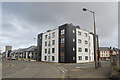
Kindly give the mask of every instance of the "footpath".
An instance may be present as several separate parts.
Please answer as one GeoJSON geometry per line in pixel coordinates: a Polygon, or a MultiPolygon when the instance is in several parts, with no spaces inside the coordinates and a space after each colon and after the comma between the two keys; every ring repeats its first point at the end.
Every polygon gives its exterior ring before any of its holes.
{"type": "Polygon", "coordinates": [[[83,69],[79,69],[77,70],[77,69],[73,71],[69,71],[66,73],[66,78],[68,78],[68,79],[72,79],[72,78],[78,78],[79,80],[82,80],[83,79],[83,80],[85,79],[85,80],[88,79],[88,80],[109,80],[109,77],[111,72],[111,67],[110,66],[100,67],[101,68],[95,69],[95,68],[83,68],[83,69]],[[86,79],[85,78],[86,78],[86,79]]]}

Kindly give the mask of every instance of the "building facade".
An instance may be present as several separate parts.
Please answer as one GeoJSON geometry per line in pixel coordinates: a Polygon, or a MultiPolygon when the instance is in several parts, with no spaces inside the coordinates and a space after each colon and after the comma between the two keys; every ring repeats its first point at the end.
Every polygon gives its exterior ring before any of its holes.
{"type": "Polygon", "coordinates": [[[37,59],[39,61],[51,62],[64,63],[78,63],[89,62],[94,61],[94,53],[93,36],[95,34],[93,34],[88,31],[82,29],[78,26],[75,26],[71,24],[65,24],[63,25],[58,27],[57,29],[49,30],[47,32],[38,34],[37,49],[38,50],[37,59]]]}
{"type": "Polygon", "coordinates": [[[99,47],[100,53],[100,60],[109,60],[110,58],[110,51],[109,47],[99,47]]]}
{"type": "Polygon", "coordinates": [[[6,46],[5,49],[5,56],[6,58],[11,56],[10,55],[10,54],[12,50],[12,46],[6,46]]]}
{"type": "Polygon", "coordinates": [[[20,60],[37,60],[37,46],[31,46],[27,48],[25,48],[14,50],[10,53],[10,57],[13,59],[20,60]]]}

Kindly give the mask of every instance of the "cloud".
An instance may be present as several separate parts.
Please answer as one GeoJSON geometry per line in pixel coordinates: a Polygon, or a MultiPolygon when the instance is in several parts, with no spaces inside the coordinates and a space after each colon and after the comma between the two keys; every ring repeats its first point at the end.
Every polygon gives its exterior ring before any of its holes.
{"type": "Polygon", "coordinates": [[[36,34],[47,31],[48,29],[52,29],[56,28],[61,25],[65,23],[72,23],[75,25],[80,25],[80,27],[89,31],[93,31],[93,17],[91,13],[87,12],[83,12],[82,9],[84,7],[89,8],[87,9],[93,10],[96,14],[96,22],[97,32],[99,36],[100,40],[100,45],[103,46],[109,46],[110,43],[113,46],[117,46],[117,40],[116,40],[118,36],[115,35],[118,35],[118,28],[117,23],[118,25],[117,18],[118,18],[117,11],[118,5],[117,7],[117,2],[98,2],[100,3],[94,2],[62,2],[58,3],[52,2],[54,3],[44,2],[14,2],[16,3],[8,2],[4,2],[2,6],[3,16],[2,21],[3,21],[2,25],[3,29],[3,34],[2,32],[3,37],[7,37],[4,39],[8,39],[11,41],[7,43],[7,44],[5,42],[3,48],[5,45],[13,45],[14,48],[18,48],[22,46],[27,46],[27,44],[30,45],[29,43],[31,42],[31,46],[34,42],[35,44],[35,40],[33,43],[33,38],[38,36],[36,34]],[[12,44],[10,42],[13,41],[12,44]]]}

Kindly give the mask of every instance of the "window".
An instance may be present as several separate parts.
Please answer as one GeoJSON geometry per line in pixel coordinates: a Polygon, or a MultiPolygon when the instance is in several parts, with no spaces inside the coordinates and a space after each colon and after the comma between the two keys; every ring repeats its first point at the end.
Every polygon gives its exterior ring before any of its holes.
{"type": "Polygon", "coordinates": [[[88,52],[88,48],[85,48],[85,52],[88,52]]]}
{"type": "Polygon", "coordinates": [[[73,46],[73,51],[75,51],[75,48],[73,46]]]}
{"type": "Polygon", "coordinates": [[[52,45],[55,45],[55,40],[52,40],[52,45]]]}
{"type": "Polygon", "coordinates": [[[73,60],[75,60],[75,57],[73,57],[73,60]]]}
{"type": "Polygon", "coordinates": [[[44,60],[47,60],[47,56],[44,56],[44,60]]]}
{"type": "Polygon", "coordinates": [[[78,48],[78,52],[82,52],[82,48],[78,48]]]}
{"type": "Polygon", "coordinates": [[[87,33],[83,33],[85,34],[85,37],[87,37],[87,33]]]}
{"type": "Polygon", "coordinates": [[[85,56],[85,60],[88,60],[88,56],[85,56]]]}
{"type": "Polygon", "coordinates": [[[45,49],[45,53],[47,53],[47,49],[45,49]]]}
{"type": "Polygon", "coordinates": [[[62,31],[61,29],[61,34],[62,36],[65,32],[64,28],[62,31]]]}
{"type": "Polygon", "coordinates": [[[53,55],[52,57],[52,61],[56,60],[55,59],[53,55]]]}
{"type": "Polygon", "coordinates": [[[78,39],[78,43],[82,43],[81,39],[78,39]]]}
{"type": "Polygon", "coordinates": [[[85,41],[85,44],[88,44],[88,41],[85,41]]]}
{"type": "Polygon", "coordinates": [[[55,48],[52,48],[52,53],[55,53],[55,48]]]}
{"type": "Polygon", "coordinates": [[[47,42],[45,42],[45,46],[47,46],[47,42]]]}
{"type": "Polygon", "coordinates": [[[64,38],[62,38],[61,41],[61,43],[64,43],[64,38]]]}
{"type": "Polygon", "coordinates": [[[55,32],[52,33],[52,38],[55,38],[55,32]]]}
{"type": "Polygon", "coordinates": [[[108,54],[105,55],[108,56],[108,54]]]}
{"type": "Polygon", "coordinates": [[[50,42],[49,40],[48,46],[50,46],[50,42]]]}
{"type": "MultiPolygon", "coordinates": [[[[41,36],[38,38],[41,39],[41,36]]],[[[35,38],[34,37],[34,39],[35,39],[35,38]]]]}
{"type": "Polygon", "coordinates": [[[103,53],[102,56],[104,56],[103,53]]]}
{"type": "Polygon", "coordinates": [[[75,39],[73,37],[73,42],[75,42],[75,39]]]}
{"type": "Polygon", "coordinates": [[[47,39],[47,35],[45,35],[45,39],[47,39]]]}
{"type": "Polygon", "coordinates": [[[82,32],[78,31],[78,35],[81,35],[81,33],[82,32]]]}
{"type": "Polygon", "coordinates": [[[73,30],[73,33],[75,33],[75,30],[73,30]]]}
{"type": "Polygon", "coordinates": [[[50,33],[48,38],[50,39],[51,38],[50,35],[50,33]]]}
{"type": "Polygon", "coordinates": [[[82,56],[78,56],[78,59],[81,60],[82,60],[82,56]]]}
{"type": "Polygon", "coordinates": [[[48,54],[50,54],[50,47],[48,50],[48,54]]]}

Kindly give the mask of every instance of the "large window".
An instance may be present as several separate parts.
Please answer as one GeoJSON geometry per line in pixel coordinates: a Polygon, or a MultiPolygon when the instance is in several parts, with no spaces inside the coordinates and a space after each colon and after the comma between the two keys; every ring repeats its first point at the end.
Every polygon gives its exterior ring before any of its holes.
{"type": "Polygon", "coordinates": [[[78,48],[78,52],[82,52],[82,48],[78,48]]]}
{"type": "Polygon", "coordinates": [[[75,39],[73,37],[73,42],[75,42],[75,39]]]}
{"type": "Polygon", "coordinates": [[[61,43],[64,43],[64,38],[62,38],[61,41],[61,43]]]}
{"type": "Polygon", "coordinates": [[[55,57],[53,55],[52,57],[52,61],[55,61],[55,57]]]}
{"type": "Polygon", "coordinates": [[[48,37],[50,39],[51,38],[50,33],[48,37]]]}
{"type": "Polygon", "coordinates": [[[78,56],[78,59],[81,60],[82,60],[82,56],[78,56]]]}
{"type": "Polygon", "coordinates": [[[55,53],[55,48],[52,48],[52,53],[55,53]]]}
{"type": "Polygon", "coordinates": [[[45,49],[45,53],[47,53],[47,49],[45,49]]]}
{"type": "Polygon", "coordinates": [[[85,52],[88,52],[88,48],[85,48],[85,52]]]}
{"type": "Polygon", "coordinates": [[[81,35],[81,33],[82,32],[78,31],[78,35],[81,35]]]}
{"type": "Polygon", "coordinates": [[[55,32],[52,33],[52,38],[55,38],[55,32]]]}
{"type": "Polygon", "coordinates": [[[55,40],[52,40],[52,45],[55,45],[55,40]]]}
{"type": "Polygon", "coordinates": [[[85,60],[88,60],[88,56],[85,56],[85,60]]]}
{"type": "Polygon", "coordinates": [[[45,42],[45,46],[47,46],[47,42],[45,42]]]}
{"type": "Polygon", "coordinates": [[[78,43],[82,43],[81,39],[78,39],[78,43]]]}
{"type": "Polygon", "coordinates": [[[48,50],[48,54],[50,54],[50,47],[48,50]]]}
{"type": "Polygon", "coordinates": [[[73,51],[75,51],[75,47],[73,47],[73,51]]]}
{"type": "Polygon", "coordinates": [[[50,46],[50,42],[49,40],[48,46],[50,46]]]}
{"type": "Polygon", "coordinates": [[[75,33],[75,30],[73,30],[73,33],[75,33]]]}
{"type": "Polygon", "coordinates": [[[64,34],[65,34],[65,30],[63,30],[65,29],[61,30],[61,35],[64,34]]]}

